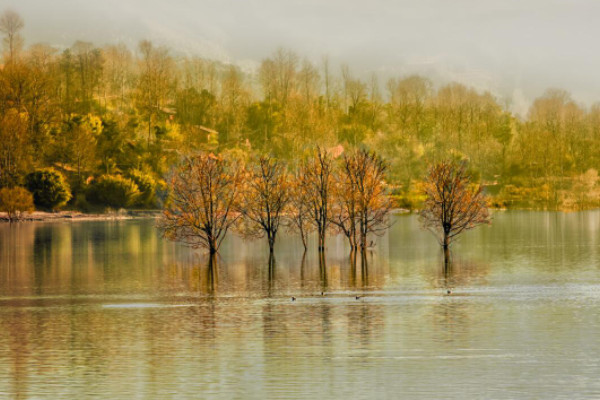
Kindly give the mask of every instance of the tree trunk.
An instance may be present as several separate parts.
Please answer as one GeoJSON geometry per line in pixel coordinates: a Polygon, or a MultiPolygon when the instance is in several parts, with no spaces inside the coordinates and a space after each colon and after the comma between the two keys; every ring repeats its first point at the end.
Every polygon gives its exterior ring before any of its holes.
{"type": "Polygon", "coordinates": [[[147,149],[149,149],[150,144],[151,132],[152,118],[152,114],[149,114],[148,121],[148,127],[147,144],[147,149]]]}
{"type": "Polygon", "coordinates": [[[217,243],[217,239],[213,237],[209,237],[208,239],[209,245],[209,252],[211,256],[211,257],[215,255],[216,254],[218,250],[217,243]]]}
{"type": "Polygon", "coordinates": [[[443,246],[444,256],[444,261],[446,268],[450,261],[450,250],[449,245],[450,247],[450,241],[449,237],[447,233],[445,233],[444,236],[443,246]]]}
{"type": "Polygon", "coordinates": [[[269,254],[268,267],[268,296],[271,297],[273,293],[272,294],[275,282],[275,270],[276,266],[273,252],[269,254]]]}
{"type": "Polygon", "coordinates": [[[213,293],[216,291],[218,280],[218,270],[217,259],[216,254],[211,251],[208,261],[207,270],[207,284],[209,293],[213,293]]]}
{"type": "Polygon", "coordinates": [[[360,245],[363,252],[366,250],[367,246],[367,225],[365,221],[364,222],[363,217],[361,217],[360,228],[360,245]]]}
{"type": "Polygon", "coordinates": [[[305,268],[306,252],[306,248],[304,254],[303,252],[300,268],[300,273],[301,287],[304,287],[305,275],[305,268]]]}
{"type": "Polygon", "coordinates": [[[355,286],[356,284],[356,278],[357,258],[357,254],[356,249],[353,249],[350,254],[350,276],[349,280],[350,282],[350,286],[355,286]]]}
{"type": "Polygon", "coordinates": [[[319,251],[319,267],[321,282],[322,287],[323,291],[326,291],[328,284],[325,255],[323,251],[319,251]]]}
{"type": "Polygon", "coordinates": [[[269,248],[270,254],[273,254],[274,250],[275,238],[275,234],[271,232],[268,232],[267,236],[268,238],[269,248]]]}
{"type": "Polygon", "coordinates": [[[362,282],[363,286],[368,286],[369,276],[368,271],[367,254],[365,248],[361,249],[361,268],[362,282]]]}
{"type": "Polygon", "coordinates": [[[360,245],[363,252],[367,249],[367,234],[363,232],[361,232],[360,239],[361,242],[360,245]]]}
{"type": "Polygon", "coordinates": [[[318,230],[318,234],[319,238],[318,248],[319,252],[324,252],[325,248],[325,239],[326,233],[324,228],[320,226],[318,230]]]}

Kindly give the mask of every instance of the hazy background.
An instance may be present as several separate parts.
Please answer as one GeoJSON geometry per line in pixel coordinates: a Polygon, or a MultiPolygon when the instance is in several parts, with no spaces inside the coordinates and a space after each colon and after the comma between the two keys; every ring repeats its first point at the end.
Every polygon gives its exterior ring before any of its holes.
{"type": "Polygon", "coordinates": [[[376,72],[383,84],[389,77],[417,73],[424,75],[439,84],[454,80],[482,89],[490,90],[499,97],[510,101],[513,111],[523,114],[532,99],[551,87],[563,88],[571,92],[575,100],[587,105],[600,100],[600,55],[595,44],[600,35],[600,2],[577,0],[531,0],[527,1],[435,0],[406,1],[306,0],[247,0],[243,1],[221,0],[191,1],[121,0],[87,1],[65,0],[0,0],[0,9],[11,8],[21,14],[26,24],[23,34],[28,45],[39,41],[62,47],[70,46],[77,39],[99,44],[122,42],[133,48],[143,38],[172,47],[173,53],[192,54],[239,64],[251,69],[281,45],[317,62],[327,53],[334,64],[347,62],[356,75],[363,76],[376,72]]]}

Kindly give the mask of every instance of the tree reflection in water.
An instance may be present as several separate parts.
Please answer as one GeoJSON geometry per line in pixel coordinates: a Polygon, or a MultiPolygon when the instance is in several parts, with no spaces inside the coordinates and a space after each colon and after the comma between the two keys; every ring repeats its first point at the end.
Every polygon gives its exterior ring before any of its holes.
{"type": "Polygon", "coordinates": [[[328,277],[326,260],[325,253],[324,251],[320,251],[319,254],[319,269],[321,288],[323,291],[327,291],[328,287],[328,277]]]}
{"type": "Polygon", "coordinates": [[[218,284],[218,255],[213,253],[208,255],[207,268],[207,276],[206,283],[207,281],[206,287],[207,293],[211,295],[215,295],[217,290],[218,284]]]}
{"type": "Polygon", "coordinates": [[[445,256],[438,274],[433,277],[434,281],[433,283],[434,287],[438,287],[453,291],[456,287],[462,287],[474,284],[485,284],[485,278],[489,272],[489,263],[481,262],[460,257],[451,253],[449,258],[445,256]]]}
{"type": "Polygon", "coordinates": [[[269,252],[268,265],[268,286],[267,293],[268,297],[272,297],[274,293],[275,286],[276,272],[276,262],[275,257],[273,252],[269,252]]]}

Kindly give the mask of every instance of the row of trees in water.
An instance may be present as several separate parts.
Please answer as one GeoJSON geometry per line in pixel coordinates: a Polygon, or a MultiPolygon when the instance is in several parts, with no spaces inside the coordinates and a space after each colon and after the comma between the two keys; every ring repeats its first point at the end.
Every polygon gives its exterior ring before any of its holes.
{"type": "Polygon", "coordinates": [[[344,233],[352,249],[367,249],[367,235],[382,233],[388,226],[392,204],[389,198],[385,178],[387,165],[376,153],[361,149],[347,154],[340,148],[328,149],[318,147],[307,155],[292,171],[281,161],[271,156],[261,156],[247,163],[209,153],[203,153],[190,157],[174,171],[169,183],[170,194],[159,225],[166,237],[183,242],[189,245],[208,249],[210,253],[216,253],[228,230],[233,228],[246,237],[266,237],[272,253],[280,228],[286,227],[299,233],[305,248],[308,244],[308,234],[316,230],[319,251],[324,250],[327,232],[334,231],[344,233]]]}
{"type": "MultiPolygon", "coordinates": [[[[328,149],[317,147],[305,155],[300,163],[291,170],[281,161],[271,156],[262,156],[245,164],[238,159],[226,158],[209,153],[201,153],[186,159],[172,174],[169,184],[169,198],[158,225],[166,237],[196,247],[207,249],[211,255],[217,252],[228,231],[232,229],[247,237],[266,237],[272,254],[279,230],[284,227],[299,233],[306,251],[310,231],[316,231],[319,254],[324,252],[328,232],[343,233],[348,240],[352,252],[359,249],[364,253],[371,245],[370,237],[385,233],[390,226],[392,203],[386,181],[388,164],[377,153],[362,149],[346,152],[340,147],[328,149]]],[[[452,240],[464,231],[490,221],[487,205],[488,201],[481,186],[473,183],[464,163],[453,161],[442,161],[432,166],[424,184],[426,199],[420,214],[424,226],[436,234],[447,255],[452,240]]]]}

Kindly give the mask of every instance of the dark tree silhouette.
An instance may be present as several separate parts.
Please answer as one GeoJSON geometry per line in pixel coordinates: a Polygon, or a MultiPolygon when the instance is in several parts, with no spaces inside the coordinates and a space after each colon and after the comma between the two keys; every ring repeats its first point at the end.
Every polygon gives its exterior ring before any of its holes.
{"type": "Polygon", "coordinates": [[[317,231],[318,237],[318,248],[320,252],[324,251],[326,235],[331,223],[331,211],[334,181],[334,157],[329,151],[321,147],[316,147],[310,157],[301,165],[297,183],[302,191],[302,198],[306,205],[310,219],[317,231]]]}
{"type": "Polygon", "coordinates": [[[433,232],[444,249],[445,259],[449,258],[449,247],[454,239],[463,232],[482,224],[489,224],[491,220],[487,206],[487,198],[483,193],[483,189],[481,185],[473,183],[464,163],[460,163],[453,161],[443,161],[432,166],[424,183],[424,191],[427,197],[420,215],[423,226],[433,232]]]}

